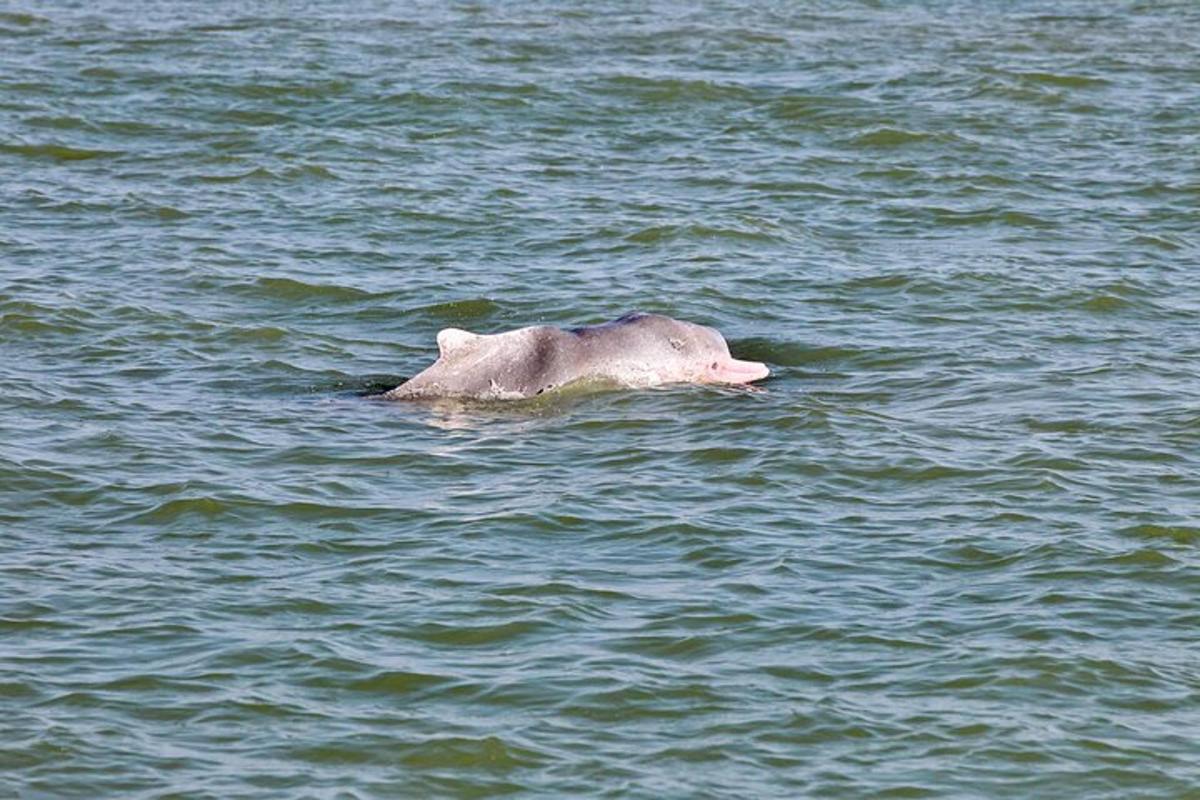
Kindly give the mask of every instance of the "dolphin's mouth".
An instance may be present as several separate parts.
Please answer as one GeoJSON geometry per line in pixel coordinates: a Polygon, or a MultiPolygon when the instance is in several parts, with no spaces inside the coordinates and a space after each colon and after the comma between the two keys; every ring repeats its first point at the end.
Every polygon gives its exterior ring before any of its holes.
{"type": "Polygon", "coordinates": [[[711,382],[734,384],[748,383],[766,378],[771,373],[764,363],[729,358],[723,361],[715,362],[708,371],[711,382]]]}

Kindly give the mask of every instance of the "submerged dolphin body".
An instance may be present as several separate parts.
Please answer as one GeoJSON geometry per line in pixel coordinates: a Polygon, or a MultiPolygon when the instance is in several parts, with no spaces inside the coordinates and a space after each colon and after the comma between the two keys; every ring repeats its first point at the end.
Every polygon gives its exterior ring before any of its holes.
{"type": "Polygon", "coordinates": [[[765,378],[770,372],[763,363],[733,359],[724,338],[715,329],[654,314],[632,313],[605,324],[565,330],[547,326],[529,327],[493,335],[481,335],[450,327],[438,333],[439,357],[433,365],[381,397],[391,400],[450,398],[481,400],[502,400],[531,398],[575,382],[587,380],[639,389],[671,383],[742,384],[765,378]]]}

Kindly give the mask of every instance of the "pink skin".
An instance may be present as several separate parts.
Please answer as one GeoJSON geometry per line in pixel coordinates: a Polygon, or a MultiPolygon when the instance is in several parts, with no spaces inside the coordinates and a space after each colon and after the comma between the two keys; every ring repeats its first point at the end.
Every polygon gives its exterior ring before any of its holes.
{"type": "Polygon", "coordinates": [[[533,326],[502,333],[481,335],[450,327],[438,333],[439,357],[434,364],[384,396],[388,399],[420,399],[448,397],[488,400],[532,398],[567,384],[591,378],[630,388],[641,388],[687,382],[726,385],[743,385],[766,378],[771,373],[763,363],[732,358],[725,339],[715,329],[655,314],[631,313],[609,323],[566,330],[544,326],[533,326]]]}
{"type": "Polygon", "coordinates": [[[744,384],[763,379],[769,376],[769,369],[763,364],[759,362],[740,360],[730,357],[726,360],[713,362],[706,367],[703,381],[709,383],[736,384],[744,384]]]}

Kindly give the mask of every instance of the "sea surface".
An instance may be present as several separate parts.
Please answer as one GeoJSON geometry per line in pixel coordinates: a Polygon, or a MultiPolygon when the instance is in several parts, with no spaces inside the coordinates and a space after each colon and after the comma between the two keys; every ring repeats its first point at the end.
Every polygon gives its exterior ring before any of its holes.
{"type": "Polygon", "coordinates": [[[10,2],[0,3],[0,798],[1174,798],[1200,798],[1200,5],[1192,0],[696,2],[10,2]],[[525,405],[391,403],[370,398],[429,365],[441,327],[491,333],[534,324],[597,324],[635,309],[717,326],[739,357],[765,361],[774,374],[756,389],[690,387],[566,394],[525,405]]]}

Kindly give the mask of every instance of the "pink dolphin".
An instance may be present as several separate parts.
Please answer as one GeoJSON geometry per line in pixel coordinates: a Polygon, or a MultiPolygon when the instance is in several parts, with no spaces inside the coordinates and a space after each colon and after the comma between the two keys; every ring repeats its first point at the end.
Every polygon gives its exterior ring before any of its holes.
{"type": "Polygon", "coordinates": [[[675,383],[742,384],[766,378],[770,372],[763,363],[733,359],[724,339],[716,329],[655,314],[633,313],[604,324],[565,330],[544,325],[490,335],[481,335],[450,327],[438,333],[439,357],[433,365],[382,396],[386,399],[454,398],[484,400],[522,399],[533,397],[578,381],[589,380],[636,388],[675,383]]]}

